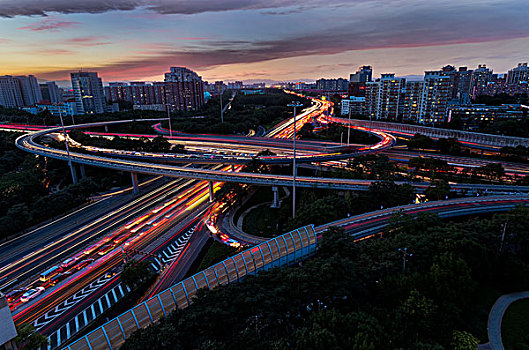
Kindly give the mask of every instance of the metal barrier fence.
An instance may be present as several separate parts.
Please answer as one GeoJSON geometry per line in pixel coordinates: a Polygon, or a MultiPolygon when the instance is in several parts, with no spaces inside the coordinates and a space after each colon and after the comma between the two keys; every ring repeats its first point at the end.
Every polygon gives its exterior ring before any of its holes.
{"type": "Polygon", "coordinates": [[[106,323],[65,348],[70,350],[87,349],[93,350],[106,349],[115,349],[122,345],[129,336],[135,331],[155,323],[161,316],[165,316],[177,308],[185,308],[191,303],[198,290],[202,288],[212,289],[220,285],[224,285],[238,281],[247,275],[254,275],[259,271],[266,270],[276,267],[283,267],[304,259],[314,253],[317,247],[317,238],[313,224],[276,237],[244,251],[206,269],[182,281],[106,323]]]}

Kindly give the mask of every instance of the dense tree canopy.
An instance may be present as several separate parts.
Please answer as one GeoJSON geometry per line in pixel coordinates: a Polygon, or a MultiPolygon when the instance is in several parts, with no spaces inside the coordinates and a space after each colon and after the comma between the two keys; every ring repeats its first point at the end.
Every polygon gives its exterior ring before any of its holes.
{"type": "Polygon", "coordinates": [[[177,311],[156,325],[135,333],[124,345],[123,349],[142,349],[147,347],[163,349],[427,349],[471,349],[485,340],[487,315],[493,300],[484,302],[483,296],[491,290],[498,294],[514,290],[526,290],[529,286],[529,244],[529,209],[517,209],[509,213],[496,215],[488,219],[477,219],[456,223],[447,223],[432,215],[421,214],[416,218],[401,214],[394,217],[387,233],[381,237],[357,242],[337,228],[324,234],[317,256],[299,266],[273,270],[212,291],[202,291],[189,308],[177,311]],[[402,255],[398,250],[404,247],[414,254],[408,258],[405,274],[402,269],[402,255]],[[501,252],[502,226],[507,220],[509,224],[501,252]]]}

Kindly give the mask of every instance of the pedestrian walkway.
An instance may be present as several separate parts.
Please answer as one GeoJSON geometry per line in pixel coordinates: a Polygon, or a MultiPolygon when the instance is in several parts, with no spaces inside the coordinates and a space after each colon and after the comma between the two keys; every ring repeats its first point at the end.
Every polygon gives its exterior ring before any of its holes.
{"type": "Polygon", "coordinates": [[[522,299],[529,298],[529,291],[524,292],[519,292],[503,295],[498,298],[494,304],[489,314],[487,328],[489,342],[486,344],[480,344],[478,348],[480,350],[505,350],[502,342],[501,329],[502,320],[505,312],[510,305],[514,302],[522,299]]]}

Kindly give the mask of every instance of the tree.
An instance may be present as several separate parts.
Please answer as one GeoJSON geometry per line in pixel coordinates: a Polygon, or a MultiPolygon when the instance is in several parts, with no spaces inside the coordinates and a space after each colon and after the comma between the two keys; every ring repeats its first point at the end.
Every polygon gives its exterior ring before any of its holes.
{"type": "Polygon", "coordinates": [[[49,342],[47,337],[35,331],[35,328],[30,324],[24,324],[16,328],[18,334],[15,340],[16,343],[23,346],[24,349],[33,350],[33,349],[37,350],[47,346],[49,342]]]}
{"type": "Polygon", "coordinates": [[[480,174],[486,177],[490,180],[501,180],[505,175],[505,171],[501,163],[490,163],[478,168],[474,170],[474,174],[480,174]]]}
{"type": "Polygon", "coordinates": [[[457,138],[439,138],[436,143],[438,149],[444,154],[449,154],[456,155],[461,153],[461,145],[458,141],[457,138]]]}
{"type": "Polygon", "coordinates": [[[480,341],[469,332],[454,330],[452,336],[452,345],[454,350],[473,350],[477,349],[479,342],[480,341]]]}
{"type": "Polygon", "coordinates": [[[131,260],[126,262],[124,266],[121,275],[121,281],[132,289],[134,289],[138,287],[149,280],[153,276],[153,272],[151,271],[149,261],[145,260],[137,262],[136,260],[131,260]]]}
{"type": "Polygon", "coordinates": [[[413,138],[407,141],[407,144],[408,148],[413,149],[424,149],[431,148],[434,144],[434,140],[429,137],[419,133],[416,133],[413,138]]]}
{"type": "Polygon", "coordinates": [[[434,182],[432,182],[425,192],[426,197],[430,200],[442,200],[447,198],[450,194],[450,185],[444,180],[437,180],[434,182]]]}

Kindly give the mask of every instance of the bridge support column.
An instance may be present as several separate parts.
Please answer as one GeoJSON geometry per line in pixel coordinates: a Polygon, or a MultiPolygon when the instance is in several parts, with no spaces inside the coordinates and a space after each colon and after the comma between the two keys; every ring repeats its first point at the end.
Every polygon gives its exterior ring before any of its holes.
{"type": "Polygon", "coordinates": [[[81,178],[85,178],[86,177],[85,166],[82,164],[79,165],[81,176],[81,178]]]}
{"type": "Polygon", "coordinates": [[[214,196],[213,187],[213,183],[212,181],[208,181],[209,195],[209,202],[212,203],[214,199],[213,194],[214,196]]]}
{"type": "Polygon", "coordinates": [[[231,164],[231,171],[234,172],[235,170],[235,165],[233,164],[231,164]]]}
{"type": "Polygon", "coordinates": [[[136,194],[140,193],[139,192],[138,180],[137,173],[133,172],[131,172],[131,177],[133,189],[133,193],[136,194]]]}
{"type": "Polygon", "coordinates": [[[77,171],[76,173],[75,165],[73,163],[69,162],[69,166],[71,171],[72,179],[73,184],[77,184],[78,182],[77,171]]]}
{"type": "Polygon", "coordinates": [[[278,187],[276,186],[272,186],[273,196],[273,201],[270,207],[273,208],[279,208],[280,206],[279,196],[278,191],[278,187]]]}

